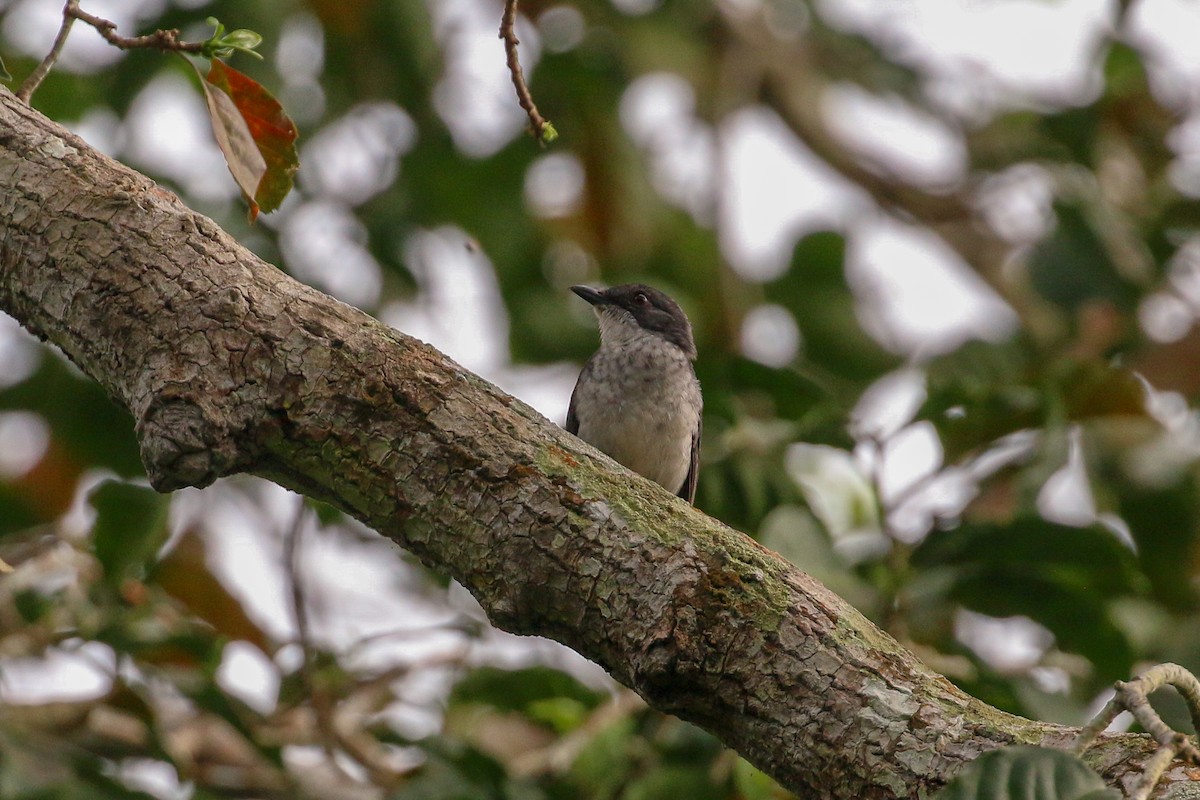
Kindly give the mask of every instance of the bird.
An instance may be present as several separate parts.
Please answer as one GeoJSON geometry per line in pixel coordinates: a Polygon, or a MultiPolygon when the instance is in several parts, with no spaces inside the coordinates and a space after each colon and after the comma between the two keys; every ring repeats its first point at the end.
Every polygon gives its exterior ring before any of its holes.
{"type": "Polygon", "coordinates": [[[665,293],[650,286],[634,283],[599,289],[583,285],[572,286],[571,291],[592,305],[599,322],[600,345],[582,369],[571,396],[565,428],[626,467],[655,482],[690,503],[695,503],[702,427],[702,392],[692,364],[697,356],[691,324],[680,306],[665,293]]]}

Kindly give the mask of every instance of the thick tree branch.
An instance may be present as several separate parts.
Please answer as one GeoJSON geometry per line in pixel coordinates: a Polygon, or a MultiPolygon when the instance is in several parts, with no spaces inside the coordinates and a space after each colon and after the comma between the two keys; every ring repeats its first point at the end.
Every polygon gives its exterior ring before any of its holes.
{"type": "MultiPolygon", "coordinates": [[[[626,471],[431,348],[285,276],[147,179],[92,150],[0,89],[0,307],[58,346],[134,415],[146,469],[157,487],[203,486],[234,471],[258,474],[337,505],[466,585],[502,629],[557,639],[600,663],[655,707],[700,724],[792,789],[808,797],[882,798],[923,794],[981,752],[1012,741],[1068,745],[1077,730],[1023,720],[997,711],[957,691],[828,590],[778,556],[626,471]]],[[[1088,755],[1114,781],[1133,773],[1154,745],[1147,737],[1109,736],[1088,755]]],[[[1182,766],[1167,775],[1176,782],[1200,775],[1182,766]]]]}

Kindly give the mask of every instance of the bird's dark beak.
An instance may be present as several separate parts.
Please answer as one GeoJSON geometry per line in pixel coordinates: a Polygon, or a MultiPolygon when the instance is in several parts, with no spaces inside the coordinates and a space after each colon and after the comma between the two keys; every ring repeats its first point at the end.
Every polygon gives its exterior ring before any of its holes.
{"type": "Polygon", "coordinates": [[[591,305],[596,306],[604,304],[608,302],[607,296],[603,291],[582,285],[571,286],[572,291],[591,305]]]}

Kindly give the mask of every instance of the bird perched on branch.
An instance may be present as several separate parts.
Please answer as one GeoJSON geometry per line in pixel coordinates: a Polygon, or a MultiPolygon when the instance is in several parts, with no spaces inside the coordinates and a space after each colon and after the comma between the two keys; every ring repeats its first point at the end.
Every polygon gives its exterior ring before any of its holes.
{"type": "Polygon", "coordinates": [[[583,368],[573,391],[566,420],[566,429],[630,469],[654,481],[690,502],[694,502],[698,473],[702,401],[700,387],[692,365],[696,352],[690,322],[678,304],[663,292],[641,284],[626,284],[603,290],[577,285],[571,290],[592,305],[599,321],[600,347],[583,368]]]}

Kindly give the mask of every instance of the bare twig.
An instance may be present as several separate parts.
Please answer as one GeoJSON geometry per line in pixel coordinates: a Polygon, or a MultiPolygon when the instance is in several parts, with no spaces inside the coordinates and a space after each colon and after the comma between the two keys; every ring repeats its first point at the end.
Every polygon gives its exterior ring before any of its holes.
{"type": "Polygon", "coordinates": [[[94,27],[107,42],[123,50],[148,48],[171,52],[202,53],[203,43],[197,42],[185,42],[180,40],[181,32],[177,29],[157,30],[150,34],[134,37],[123,37],[116,33],[116,23],[88,13],[79,8],[77,0],[68,3],[63,13],[94,27]]]}
{"type": "Polygon", "coordinates": [[[1146,800],[1173,759],[1178,756],[1194,764],[1200,763],[1200,751],[1190,738],[1172,729],[1161,719],[1148,700],[1149,695],[1158,689],[1168,685],[1174,687],[1185,699],[1194,724],[1200,721],[1200,682],[1192,673],[1176,664],[1167,663],[1154,666],[1129,682],[1118,681],[1115,685],[1116,694],[1094,719],[1081,729],[1072,748],[1076,754],[1082,755],[1122,710],[1128,710],[1142,727],[1159,744],[1159,748],[1143,767],[1141,779],[1129,796],[1134,800],[1146,800]]]}
{"type": "Polygon", "coordinates": [[[200,54],[203,50],[204,43],[181,41],[179,29],[157,30],[150,34],[136,37],[123,37],[116,33],[117,23],[85,12],[79,6],[79,0],[67,0],[63,10],[63,21],[50,51],[34,70],[28,75],[15,95],[26,104],[58,60],[73,23],[77,19],[95,28],[106,41],[123,50],[147,48],[163,51],[200,54]]]}
{"type": "Polygon", "coordinates": [[[538,141],[543,146],[557,138],[557,132],[549,121],[542,117],[533,99],[523,74],[518,55],[519,40],[516,35],[515,27],[517,8],[517,0],[506,0],[498,37],[504,41],[507,63],[520,105],[528,115],[532,132],[538,141]]]}
{"type": "Polygon", "coordinates": [[[347,731],[339,724],[336,703],[326,688],[315,679],[313,671],[316,661],[316,654],[311,640],[308,611],[300,578],[300,541],[307,513],[304,496],[297,496],[297,507],[285,539],[283,556],[286,576],[289,586],[293,614],[297,629],[297,639],[302,651],[301,677],[308,693],[320,742],[329,763],[334,769],[338,769],[337,752],[342,751],[366,771],[372,784],[381,787],[393,787],[404,774],[384,762],[371,746],[375,741],[356,731],[347,731]]]}
{"type": "Polygon", "coordinates": [[[24,102],[28,103],[32,95],[40,85],[58,59],[74,21],[75,17],[71,12],[78,9],[78,0],[67,0],[63,12],[63,21],[51,48],[45,57],[27,77],[16,93],[17,98],[24,102]]]}
{"type": "Polygon", "coordinates": [[[302,651],[302,661],[300,673],[313,709],[322,746],[330,763],[335,765],[336,736],[333,732],[332,719],[332,708],[327,694],[315,681],[312,670],[315,664],[315,655],[310,636],[309,619],[300,577],[300,542],[306,515],[306,504],[303,496],[297,496],[295,512],[283,542],[283,557],[285,574],[289,590],[293,616],[297,631],[297,641],[302,651]]]}

